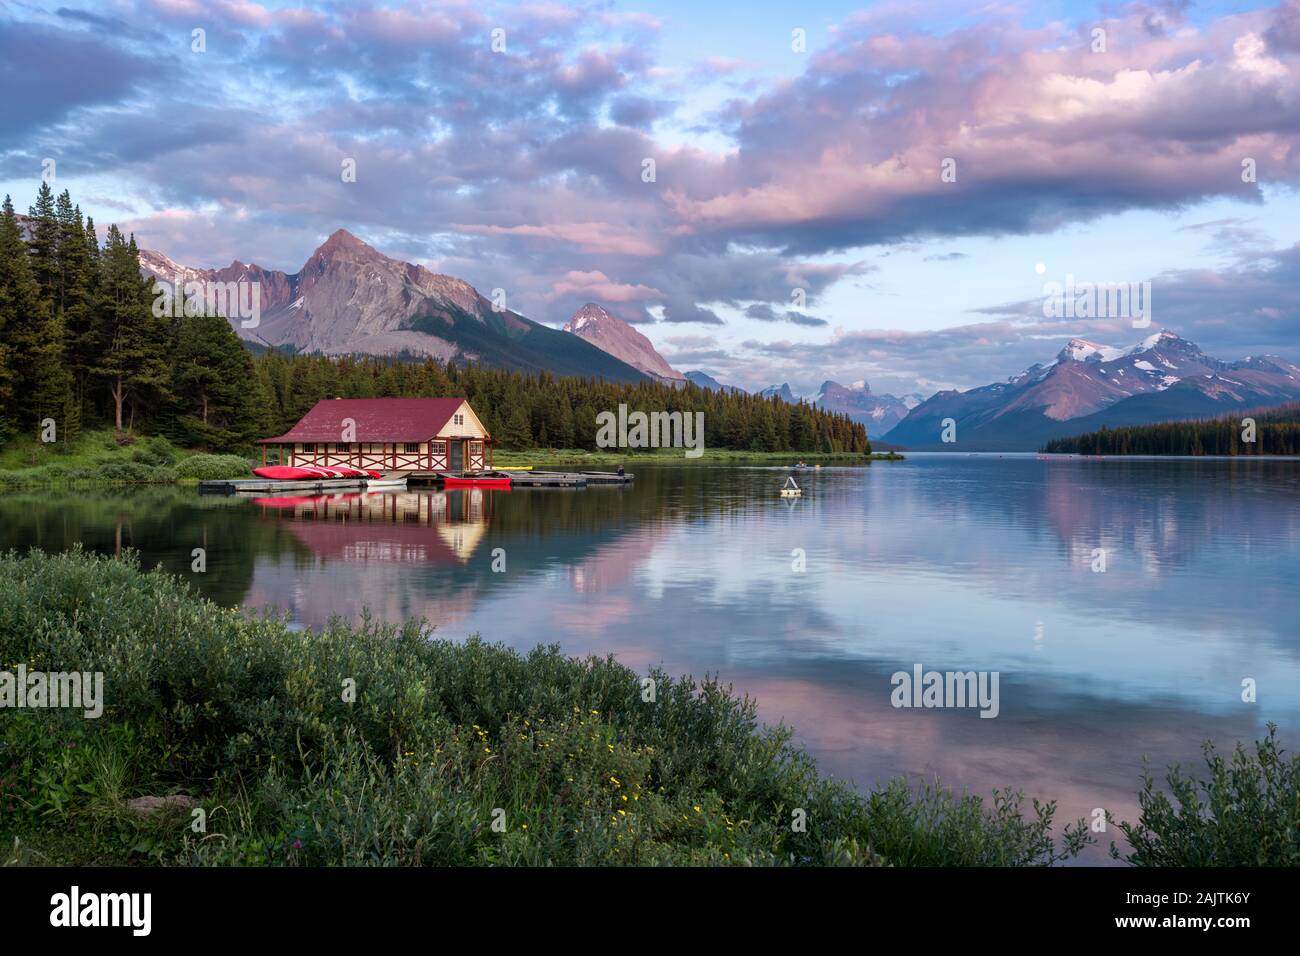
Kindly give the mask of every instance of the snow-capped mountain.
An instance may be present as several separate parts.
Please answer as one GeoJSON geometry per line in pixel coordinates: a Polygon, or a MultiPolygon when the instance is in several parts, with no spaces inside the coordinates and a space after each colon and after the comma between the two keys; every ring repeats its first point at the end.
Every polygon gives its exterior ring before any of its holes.
{"type": "Polygon", "coordinates": [[[672,368],[658,352],[646,336],[596,303],[587,303],[579,309],[563,327],[563,331],[570,333],[656,379],[676,385],[684,384],[686,377],[672,368]]]}
{"type": "Polygon", "coordinates": [[[772,386],[762,389],[758,394],[764,398],[777,397],[790,404],[795,404],[798,400],[789,387],[788,383],[783,383],[778,386],[772,386]]]}
{"type": "MultiPolygon", "coordinates": [[[[908,415],[909,410],[921,402],[921,397],[916,395],[900,398],[892,395],[872,393],[867,381],[859,381],[847,386],[828,380],[823,382],[817,393],[806,399],[813,405],[826,410],[846,415],[852,420],[866,425],[869,437],[880,438],[908,415]]],[[[762,389],[759,394],[764,397],[776,396],[791,404],[799,402],[801,398],[793,393],[788,382],[762,389]]]]}
{"type": "Polygon", "coordinates": [[[922,401],[919,396],[906,396],[902,398],[887,394],[873,394],[867,381],[859,381],[847,386],[828,380],[822,384],[818,392],[811,400],[812,404],[826,410],[847,415],[852,420],[866,425],[868,436],[875,438],[883,436],[908,415],[909,411],[922,401]]]}
{"type": "Polygon", "coordinates": [[[958,450],[1035,450],[1045,439],[1113,427],[1215,415],[1241,408],[1258,407],[1300,399],[1300,366],[1272,355],[1225,362],[1206,355],[1196,345],[1164,329],[1126,351],[1077,339],[1069,341],[1050,364],[1033,366],[1005,381],[965,391],[941,391],[916,407],[884,437],[890,443],[917,449],[958,450]],[[943,420],[951,417],[956,423],[956,444],[942,443],[943,420]]]}
{"type": "Polygon", "coordinates": [[[317,248],[298,273],[290,274],[236,261],[219,270],[185,266],[154,250],[140,251],[141,272],[166,281],[258,282],[261,320],[250,328],[240,319],[231,320],[236,332],[248,341],[320,354],[420,355],[479,362],[485,365],[527,371],[546,370],[558,375],[598,376],[620,382],[644,381],[643,373],[591,344],[507,310],[498,311],[465,280],[431,272],[418,265],[388,257],[341,228],[317,248]]]}

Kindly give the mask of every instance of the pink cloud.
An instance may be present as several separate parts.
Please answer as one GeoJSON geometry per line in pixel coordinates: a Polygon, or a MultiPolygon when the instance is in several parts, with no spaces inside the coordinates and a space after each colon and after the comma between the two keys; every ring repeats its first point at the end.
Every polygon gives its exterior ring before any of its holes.
{"type": "Polygon", "coordinates": [[[663,294],[660,290],[644,285],[622,283],[611,281],[605,273],[598,271],[570,271],[559,281],[555,283],[550,293],[545,297],[547,301],[553,301],[571,296],[584,297],[597,301],[614,302],[642,301],[662,298],[663,294]]]}
{"type": "Polygon", "coordinates": [[[578,222],[530,225],[502,226],[479,224],[452,224],[451,228],[461,232],[482,235],[519,236],[566,242],[588,251],[637,256],[656,256],[663,252],[662,247],[636,229],[605,222],[578,222]]]}
{"type": "Polygon", "coordinates": [[[964,228],[989,232],[1052,228],[1064,220],[1139,205],[1171,204],[1217,195],[1256,196],[1255,187],[1239,178],[1242,157],[1268,158],[1271,178],[1295,180],[1300,174],[1294,130],[1300,122],[1300,59],[1267,43],[1268,13],[1225,17],[1204,28],[1152,35],[1140,13],[1104,22],[1108,52],[1093,53],[1090,34],[1064,30],[1026,31],[1009,24],[991,34],[987,25],[939,37],[909,35],[859,36],[847,28],[801,77],[729,106],[737,150],[702,163],[683,157],[686,175],[661,178],[674,236],[762,233],[775,237],[788,228],[809,232],[842,224],[845,248],[907,233],[962,232],[964,217],[980,220],[964,228]],[[946,158],[955,161],[956,182],[945,182],[940,172],[946,158]]]}

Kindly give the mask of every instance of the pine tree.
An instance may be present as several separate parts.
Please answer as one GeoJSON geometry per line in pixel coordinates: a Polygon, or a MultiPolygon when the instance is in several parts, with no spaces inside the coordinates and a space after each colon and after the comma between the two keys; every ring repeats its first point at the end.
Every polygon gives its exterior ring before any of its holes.
{"type": "Polygon", "coordinates": [[[44,419],[51,418],[57,422],[64,412],[68,394],[66,374],[61,365],[62,334],[57,322],[52,316],[49,302],[42,299],[10,199],[6,196],[0,221],[0,307],[4,312],[2,321],[8,381],[5,418],[20,429],[35,436],[44,419]]]}
{"type": "Polygon", "coordinates": [[[20,266],[25,265],[25,252],[10,198],[6,195],[0,220],[0,439],[6,439],[14,433],[18,424],[16,412],[13,406],[14,390],[14,374],[12,368],[12,352],[9,342],[10,329],[15,326],[18,307],[17,297],[20,293],[20,266]]]}
{"type": "Polygon", "coordinates": [[[153,314],[148,282],[140,276],[138,258],[133,241],[129,245],[114,224],[110,229],[101,258],[97,349],[91,374],[106,384],[112,404],[114,426],[117,432],[123,432],[126,422],[124,412],[129,401],[134,412],[136,400],[144,394],[163,385],[167,377],[167,362],[162,347],[165,337],[159,320],[153,314]]]}
{"type": "Polygon", "coordinates": [[[53,304],[57,302],[59,279],[58,248],[60,231],[54,196],[47,182],[42,182],[38,192],[36,203],[28,209],[32,221],[28,244],[32,276],[36,283],[40,297],[45,301],[53,304]]]}
{"type": "Polygon", "coordinates": [[[184,317],[178,321],[172,372],[172,392],[175,396],[178,416],[176,438],[184,445],[218,449],[246,446],[257,437],[261,421],[256,404],[256,377],[251,356],[225,318],[217,315],[184,317]]]}
{"type": "Polygon", "coordinates": [[[57,215],[59,227],[58,256],[60,270],[59,291],[56,309],[63,336],[62,363],[70,378],[67,405],[64,415],[64,437],[71,442],[80,429],[89,392],[89,380],[91,333],[94,316],[93,308],[94,266],[79,205],[74,207],[66,190],[57,198],[57,215]]]}
{"type": "Polygon", "coordinates": [[[499,439],[505,447],[512,449],[525,449],[533,446],[533,441],[528,412],[522,400],[522,394],[520,394],[517,401],[513,402],[510,410],[507,414],[502,432],[499,439]]]}

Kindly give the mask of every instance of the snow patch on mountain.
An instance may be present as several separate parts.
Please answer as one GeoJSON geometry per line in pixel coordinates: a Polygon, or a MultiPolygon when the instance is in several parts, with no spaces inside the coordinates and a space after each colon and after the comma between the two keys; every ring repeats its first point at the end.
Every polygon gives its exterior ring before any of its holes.
{"type": "Polygon", "coordinates": [[[1072,361],[1111,361],[1124,355],[1122,350],[1077,338],[1072,340],[1061,350],[1057,358],[1057,362],[1072,361]]]}

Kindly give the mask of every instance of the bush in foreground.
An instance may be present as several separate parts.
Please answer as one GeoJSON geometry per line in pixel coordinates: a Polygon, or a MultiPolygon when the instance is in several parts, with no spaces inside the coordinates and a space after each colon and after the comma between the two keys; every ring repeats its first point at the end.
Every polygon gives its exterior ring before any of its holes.
{"type": "MultiPolygon", "coordinates": [[[[1266,739],[1256,742],[1253,755],[1239,744],[1228,761],[1208,742],[1204,749],[1209,778],[1203,782],[1190,778],[1177,765],[1167,772],[1168,794],[1157,789],[1149,772],[1144,773],[1140,799],[1141,814],[1138,824],[1119,824],[1132,850],[1123,859],[1142,866],[1300,866],[1300,757],[1285,758],[1276,741],[1276,726],[1270,723],[1266,739]]],[[[1121,858],[1120,850],[1112,845],[1111,856],[1121,858]]]]}
{"type": "Polygon", "coordinates": [[[0,830],[8,860],[55,863],[336,864],[666,864],[1047,865],[1077,853],[1088,840],[1082,821],[1052,841],[1053,804],[1038,804],[1026,815],[1018,794],[996,794],[993,804],[931,786],[916,793],[899,780],[866,795],[819,778],[811,758],[791,745],[788,729],[760,727],[752,704],[716,682],[654,675],[654,700],[647,701],[642,677],[609,658],[572,659],[543,646],[524,656],[499,646],[433,640],[424,626],[332,623],[321,631],[295,631],[279,619],[253,619],[195,596],[181,579],[77,551],[56,557],[35,552],[0,556],[0,669],[104,671],[106,705],[98,721],[66,709],[7,710],[0,725],[0,830]],[[207,814],[206,833],[192,833],[188,812],[137,817],[124,809],[128,797],[193,794],[207,814]]]}

